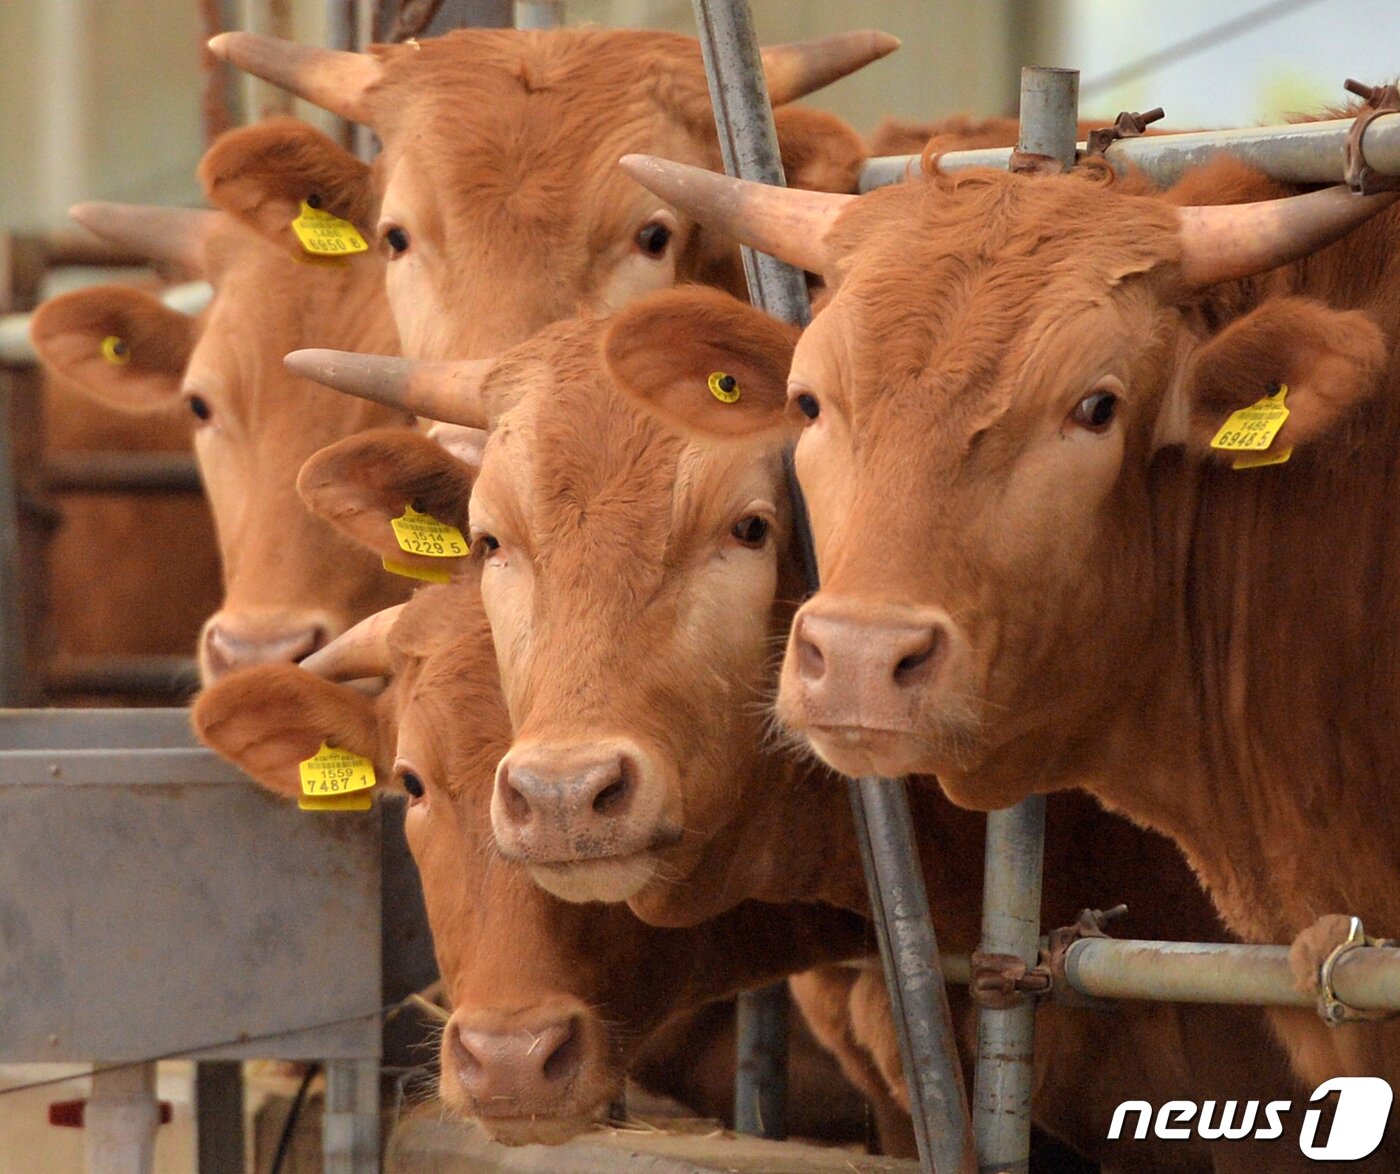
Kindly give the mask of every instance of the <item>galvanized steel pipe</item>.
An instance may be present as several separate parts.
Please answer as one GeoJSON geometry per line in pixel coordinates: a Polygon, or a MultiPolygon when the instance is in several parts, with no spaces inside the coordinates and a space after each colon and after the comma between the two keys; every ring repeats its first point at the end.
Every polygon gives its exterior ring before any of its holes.
{"type": "Polygon", "coordinates": [[[515,27],[519,29],[547,29],[563,26],[565,4],[563,0],[515,0],[514,9],[515,27]]]}
{"type": "MultiPolygon", "coordinates": [[[[1294,125],[1155,135],[1119,141],[1108,148],[1106,158],[1121,172],[1133,167],[1164,186],[1176,182],[1184,172],[1223,152],[1257,167],[1279,181],[1291,183],[1337,183],[1343,180],[1344,147],[1353,119],[1339,119],[1294,125]]],[[[1400,113],[1377,116],[1363,136],[1362,148],[1373,169],[1384,174],[1400,174],[1400,113]]],[[[900,181],[918,170],[918,155],[874,157],[863,167],[861,191],[900,181]]],[[[1011,155],[1009,147],[945,153],[939,159],[940,171],[949,172],[976,167],[1006,168],[1011,155]]]]}
{"type": "MultiPolygon", "coordinates": [[[[1101,998],[1273,1006],[1315,1006],[1316,994],[1296,989],[1288,961],[1289,947],[1276,945],[1250,945],[1085,938],[1073,943],[1065,954],[1065,980],[1078,993],[1101,998]]],[[[1333,987],[1342,1004],[1364,1010],[1400,1010],[1400,948],[1359,946],[1340,956],[1333,970],[1333,987]]]]}

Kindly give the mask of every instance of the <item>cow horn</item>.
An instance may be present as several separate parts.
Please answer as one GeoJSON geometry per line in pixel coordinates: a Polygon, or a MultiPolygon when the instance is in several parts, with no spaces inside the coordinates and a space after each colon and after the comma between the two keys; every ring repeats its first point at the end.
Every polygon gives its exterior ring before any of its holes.
{"type": "Polygon", "coordinates": [[[802,97],[826,86],[893,52],[901,43],[897,38],[876,30],[859,30],[807,41],[767,47],[760,50],[771,104],[777,106],[802,97]]]}
{"type": "Polygon", "coordinates": [[[344,681],[387,676],[390,669],[390,634],[405,604],[398,604],[375,613],[357,623],[325,646],[299,662],[303,669],[328,681],[344,681]]]}
{"type": "Polygon", "coordinates": [[[381,64],[368,54],[321,48],[247,32],[220,33],[209,40],[208,47],[213,54],[326,110],[349,120],[365,123],[370,121],[366,94],[381,78],[381,64]]]}
{"type": "Polygon", "coordinates": [[[76,205],[69,210],[70,217],[87,230],[109,242],[129,249],[153,262],[174,264],[191,277],[203,277],[206,272],[202,246],[220,213],[207,210],[102,202],[90,202],[76,205]]]}
{"type": "Polygon", "coordinates": [[[324,349],[307,349],[290,352],[284,361],[289,370],[298,375],[355,396],[407,411],[426,419],[476,428],[490,428],[494,417],[482,391],[486,374],[494,365],[494,360],[462,360],[446,362],[429,362],[324,349]]]}
{"type": "Polygon", "coordinates": [[[784,188],[742,180],[645,155],[628,155],[622,158],[620,166],[640,184],[705,225],[721,229],[746,244],[813,273],[824,273],[829,260],[825,237],[840,213],[859,197],[784,188]]]}
{"type": "Polygon", "coordinates": [[[1200,288],[1261,273],[1300,258],[1327,246],[1390,205],[1400,193],[1392,192],[1363,196],[1339,186],[1296,196],[1244,204],[1180,208],[1182,253],[1181,278],[1188,287],[1200,288]]]}

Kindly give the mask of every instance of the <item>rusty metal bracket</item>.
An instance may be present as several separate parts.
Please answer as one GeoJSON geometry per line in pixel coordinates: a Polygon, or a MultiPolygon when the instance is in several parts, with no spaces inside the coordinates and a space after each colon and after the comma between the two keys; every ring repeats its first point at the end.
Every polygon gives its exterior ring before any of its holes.
{"type": "Polygon", "coordinates": [[[1083,909],[1073,924],[1053,930],[1048,935],[1041,952],[1041,968],[1051,975],[1051,988],[1057,1001],[1063,1005],[1093,1010],[1106,1014],[1114,1013],[1116,1009],[1112,1001],[1081,994],[1072,987],[1066,976],[1065,962],[1068,951],[1075,942],[1085,938],[1108,938],[1107,925],[1129,913],[1127,904],[1120,904],[1105,910],[1083,909]]]}
{"type": "Polygon", "coordinates": [[[976,951],[970,957],[970,993],[973,1000],[979,1007],[996,1010],[1007,1010],[1020,1005],[1027,1000],[1042,997],[1050,992],[1053,984],[1051,973],[1043,964],[1031,967],[1017,955],[976,951]]]}
{"type": "Polygon", "coordinates": [[[1147,126],[1162,119],[1165,115],[1164,108],[1158,107],[1141,113],[1125,111],[1120,112],[1112,125],[1095,129],[1088,134],[1085,151],[1081,153],[1081,158],[1095,155],[1102,156],[1112,144],[1122,139],[1139,137],[1144,134],[1147,126]]]}
{"type": "Polygon", "coordinates": [[[1346,139],[1344,178],[1351,190],[1367,195],[1379,192],[1400,190],[1400,176],[1377,172],[1367,162],[1363,148],[1364,136],[1372,121],[1383,115],[1400,112],[1400,92],[1395,84],[1372,87],[1348,78],[1344,86],[1349,92],[1363,99],[1365,104],[1357,114],[1346,139]]]}
{"type": "Polygon", "coordinates": [[[1354,950],[1380,946],[1395,946],[1400,943],[1394,940],[1367,936],[1360,918],[1352,915],[1346,936],[1328,955],[1319,968],[1317,983],[1317,1008],[1319,1016],[1330,1026],[1337,1026],[1345,1023],[1377,1021],[1396,1017],[1395,1011],[1371,1011],[1358,1009],[1347,1004],[1338,997],[1334,983],[1334,973],[1337,963],[1347,954],[1354,950]]]}

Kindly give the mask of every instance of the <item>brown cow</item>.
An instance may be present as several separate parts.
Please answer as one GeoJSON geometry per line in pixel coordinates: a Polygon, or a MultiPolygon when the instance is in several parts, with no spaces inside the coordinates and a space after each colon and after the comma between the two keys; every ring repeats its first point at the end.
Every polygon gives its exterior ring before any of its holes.
{"type": "MultiPolygon", "coordinates": [[[[782,392],[794,331],[721,293],[691,289],[653,295],[605,323],[562,323],[493,362],[418,364],[312,353],[288,360],[303,373],[334,374],[336,385],[477,426],[495,425],[469,505],[474,551],[516,736],[498,771],[493,817],[503,854],[527,862],[542,885],[570,899],[627,899],[644,918],[660,924],[693,924],[744,899],[817,900],[865,911],[863,876],[844,792],[821,766],[764,741],[763,697],[772,684],[771,638],[785,631],[796,602],[796,558],[788,538],[786,495],[777,454],[750,447],[691,444],[632,405],[617,384],[678,394],[727,373],[741,396],[728,407],[782,392]]],[[[1045,1127],[1089,1153],[1099,1148],[1116,1104],[1130,1096],[1287,1097],[1287,1066],[1273,1053],[1259,1013],[1133,1006],[1111,1023],[1062,1007],[1044,1008],[1045,1064],[1035,1110],[1045,1127]]],[[[1045,906],[1047,925],[1066,923],[1084,905],[1127,900],[1148,936],[1219,938],[1220,927],[1176,848],[1076,796],[1052,803],[1045,906]]],[[[930,787],[915,796],[928,887],[947,949],[971,951],[980,937],[982,819],[948,806],[930,787]]],[[[1214,1157],[1258,1162],[1259,1150],[1229,1142],[1214,1157]]],[[[378,504],[381,530],[397,500],[417,488],[408,484],[378,504]]],[[[886,1075],[898,1071],[887,1030],[878,1048],[886,1075]]],[[[396,459],[379,454],[389,482],[396,459]]],[[[320,480],[317,457],[303,476],[320,480]]]]}
{"type": "MultiPolygon", "coordinates": [[[[789,387],[740,413],[714,412],[701,394],[668,397],[670,413],[729,434],[798,432],[797,463],[812,511],[824,589],[798,612],[782,674],[779,714],[832,765],[846,772],[932,770],[956,802],[982,807],[1078,784],[1181,844],[1232,930],[1257,943],[1290,940],[1331,909],[1358,915],[1380,932],[1400,929],[1400,880],[1391,862],[1400,821],[1389,781],[1400,769],[1393,666],[1399,651],[1388,585],[1398,526],[1385,503],[1400,428],[1400,368],[1388,354],[1400,327],[1400,219],[1392,211],[1364,225],[1395,197],[1359,197],[1338,189],[1270,200],[1280,189],[1237,163],[1188,175],[1169,200],[1121,195],[1081,177],[939,176],[843,202],[739,188],[739,212],[718,222],[826,275],[837,285],[827,308],[796,350],[789,387]],[[1211,443],[1235,411],[1260,403],[1289,412],[1268,451],[1271,467],[1237,468],[1211,443]],[[1201,204],[1251,197],[1260,202],[1219,208],[1201,204]]],[[[1371,1023],[1328,1030],[1314,1016],[1276,1015],[1301,1075],[1400,1074],[1400,1032],[1371,1023]]],[[[676,196],[675,172],[641,161],[649,183],[676,196]]],[[[702,183],[735,208],[736,189],[721,176],[702,183]]]]}
{"type": "MultiPolygon", "coordinates": [[[[211,200],[294,248],[289,227],[302,199],[315,194],[326,209],[355,223],[367,237],[383,241],[389,258],[388,291],[406,355],[427,359],[488,357],[579,311],[604,313],[643,293],[689,280],[743,290],[737,251],[729,240],[699,231],[620,172],[615,161],[626,150],[658,150],[714,167],[721,159],[697,41],[666,32],[571,29],[543,33],[477,29],[356,54],[305,47],[247,33],[221,34],[210,43],[215,53],[340,115],[371,125],[385,145],[373,170],[316,132],[251,127],[226,137],[204,160],[202,172],[211,200]]],[[[852,193],[866,152],[854,130],[829,114],[795,108],[779,111],[779,137],[790,182],[852,193]]],[[[897,40],[868,31],[764,51],[773,103],[797,98],[893,50],[897,40]]]]}
{"type": "Polygon", "coordinates": [[[195,451],[215,520],[224,571],[222,607],[205,623],[198,646],[201,675],[208,682],[239,666],[303,657],[365,615],[407,594],[407,581],[385,574],[376,562],[307,513],[295,494],[295,477],[308,455],[350,432],[412,419],[405,414],[336,394],[288,373],[279,359],[287,350],[315,341],[395,349],[396,342],[383,293],[382,263],[371,257],[342,262],[295,261],[223,213],[115,205],[83,205],[74,217],[100,235],[132,245],[214,283],[214,301],[197,319],[170,309],[146,292],[118,286],[88,288],[51,300],[37,311],[31,333],[43,363],[90,396],[133,414],[159,412],[183,401],[196,420],[195,451]]]}
{"type": "MultiPolygon", "coordinates": [[[[821,906],[764,906],[749,902],[693,930],[649,928],[622,906],[579,906],[553,899],[492,850],[489,805],[496,762],[510,743],[510,727],[475,579],[460,583],[423,589],[403,608],[386,640],[381,633],[368,649],[335,644],[317,657],[318,668],[334,675],[378,670],[393,677],[391,687],[376,700],[290,665],[266,666],[233,675],[203,693],[191,715],[200,738],[271,789],[292,795],[299,791],[298,765],[325,741],[371,758],[382,781],[409,793],[405,830],[421,875],[441,975],[454,1009],[442,1044],[442,1098],[454,1111],[479,1118],[493,1137],[511,1144],[558,1143],[584,1128],[617,1097],[630,1060],[656,1029],[676,1013],[795,970],[865,952],[868,928],[860,916],[821,906]]],[[[375,632],[376,616],[345,639],[375,632]]]]}

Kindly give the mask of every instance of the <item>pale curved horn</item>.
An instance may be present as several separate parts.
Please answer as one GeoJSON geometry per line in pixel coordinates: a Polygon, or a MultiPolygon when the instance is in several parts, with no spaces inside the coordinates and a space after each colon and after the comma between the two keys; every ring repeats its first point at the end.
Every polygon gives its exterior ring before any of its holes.
{"type": "Polygon", "coordinates": [[[324,349],[307,349],[290,352],[283,361],[292,373],[358,397],[402,409],[426,419],[476,428],[490,429],[501,407],[485,391],[486,376],[495,364],[494,360],[421,361],[324,349]]]}
{"type": "Polygon", "coordinates": [[[373,614],[357,623],[321,649],[302,660],[299,667],[329,681],[344,681],[387,676],[390,668],[390,634],[406,604],[398,604],[373,614]]]}
{"type": "Polygon", "coordinates": [[[213,54],[322,108],[349,120],[369,123],[368,91],[382,78],[382,68],[378,60],[367,54],[321,48],[247,32],[220,33],[209,40],[208,47],[213,54]]]}
{"type": "Polygon", "coordinates": [[[705,225],[725,231],[744,243],[815,274],[824,272],[830,260],[825,242],[826,235],[843,210],[860,197],[785,188],[740,180],[698,168],[645,155],[627,155],[619,162],[623,169],[640,184],[705,225]]]}
{"type": "Polygon", "coordinates": [[[764,47],[761,52],[771,105],[776,106],[798,99],[854,72],[900,47],[900,39],[876,30],[859,30],[807,41],[764,47]]]}
{"type": "Polygon", "coordinates": [[[154,262],[176,265],[192,277],[204,277],[206,268],[202,246],[221,214],[208,210],[88,201],[74,206],[69,211],[70,217],[84,228],[107,241],[132,250],[154,262]]]}
{"type": "Polygon", "coordinates": [[[1300,258],[1329,245],[1390,205],[1400,194],[1393,192],[1364,196],[1339,186],[1296,196],[1244,204],[1180,208],[1182,253],[1181,280],[1190,288],[1200,288],[1261,273],[1300,258]]]}

